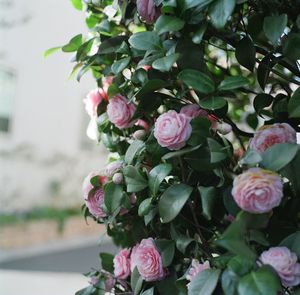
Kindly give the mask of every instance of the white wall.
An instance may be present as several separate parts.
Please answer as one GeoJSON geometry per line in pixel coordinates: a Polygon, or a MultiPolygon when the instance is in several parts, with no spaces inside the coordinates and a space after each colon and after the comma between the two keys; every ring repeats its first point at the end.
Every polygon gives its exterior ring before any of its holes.
{"type": "MultiPolygon", "coordinates": [[[[0,211],[22,210],[41,205],[75,204],[81,201],[80,189],[82,177],[91,170],[103,167],[105,155],[104,150],[98,147],[87,150],[82,150],[81,144],[84,139],[84,125],[87,120],[82,101],[85,94],[95,85],[91,77],[83,77],[80,85],[75,79],[69,80],[68,76],[71,70],[70,55],[58,52],[44,60],[43,53],[48,48],[65,44],[70,38],[79,33],[86,33],[83,13],[75,10],[71,5],[69,0],[0,0],[0,67],[12,69],[17,75],[16,94],[14,98],[14,102],[11,133],[6,134],[0,133],[0,211]],[[14,5],[1,10],[1,3],[8,2],[14,5]],[[58,184],[65,178],[65,184],[58,184]],[[6,25],[1,27],[1,23],[6,25]]],[[[91,141],[91,146],[96,145],[91,141]]]]}

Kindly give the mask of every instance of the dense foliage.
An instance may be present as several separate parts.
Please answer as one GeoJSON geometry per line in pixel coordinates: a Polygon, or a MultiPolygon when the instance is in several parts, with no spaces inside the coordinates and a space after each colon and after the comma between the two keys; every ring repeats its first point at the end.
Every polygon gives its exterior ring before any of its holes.
{"type": "Polygon", "coordinates": [[[77,35],[61,48],[63,52],[74,52],[74,74],[79,81],[84,73],[91,71],[97,83],[97,89],[90,92],[85,101],[86,109],[92,120],[88,129],[89,136],[103,143],[111,153],[108,167],[103,171],[92,172],[84,181],[85,214],[106,225],[107,233],[122,250],[115,257],[106,253],[100,254],[103,269],[91,272],[91,285],[77,294],[104,294],[106,290],[116,294],[259,295],[300,294],[300,173],[300,151],[295,139],[300,123],[300,74],[299,70],[300,48],[300,0],[292,0],[135,0],[71,0],[75,8],[86,11],[86,23],[90,31],[88,36],[77,35]]]}

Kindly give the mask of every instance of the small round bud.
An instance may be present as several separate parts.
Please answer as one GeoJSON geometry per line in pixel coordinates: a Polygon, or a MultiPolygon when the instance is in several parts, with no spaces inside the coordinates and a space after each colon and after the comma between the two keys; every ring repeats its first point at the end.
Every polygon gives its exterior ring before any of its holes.
{"type": "Polygon", "coordinates": [[[221,133],[223,135],[225,135],[231,132],[232,130],[232,126],[227,123],[218,123],[217,127],[217,131],[221,133]]]}
{"type": "Polygon", "coordinates": [[[145,138],[146,134],[145,130],[138,130],[133,133],[133,138],[139,140],[143,140],[145,138]]]}
{"type": "Polygon", "coordinates": [[[116,184],[121,184],[123,181],[123,177],[122,173],[115,173],[113,176],[112,181],[116,184]]]}

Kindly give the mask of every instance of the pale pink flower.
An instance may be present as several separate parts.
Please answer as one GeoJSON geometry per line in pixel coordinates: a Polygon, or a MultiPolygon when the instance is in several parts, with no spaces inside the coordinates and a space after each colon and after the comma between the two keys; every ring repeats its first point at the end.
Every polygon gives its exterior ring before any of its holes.
{"type": "Polygon", "coordinates": [[[264,213],[269,212],[272,208],[277,207],[280,203],[283,196],[283,184],[280,176],[274,172],[266,170],[259,168],[252,168],[237,176],[234,180],[233,184],[232,195],[239,207],[248,212],[255,213],[264,213]]]}
{"type": "Polygon", "coordinates": [[[153,23],[159,17],[161,13],[159,8],[155,6],[155,4],[153,0],[137,0],[136,3],[137,7],[137,11],[138,13],[145,22],[149,24],[153,23]]]}
{"type": "Polygon", "coordinates": [[[165,272],[163,268],[162,260],[161,256],[156,247],[153,238],[149,238],[147,239],[143,239],[137,246],[132,249],[131,260],[131,269],[133,270],[136,266],[138,271],[143,279],[148,282],[153,281],[157,281],[163,279],[165,276],[165,272]]]}
{"type": "Polygon", "coordinates": [[[262,264],[272,266],[277,273],[280,278],[283,285],[289,287],[296,286],[300,284],[300,265],[297,261],[297,257],[295,253],[291,252],[287,247],[273,247],[268,250],[263,252],[259,258],[258,263],[261,267],[262,264]]]}
{"type": "Polygon", "coordinates": [[[114,286],[116,281],[115,280],[113,276],[111,275],[107,275],[105,281],[105,291],[110,292],[114,286]]]}
{"type": "Polygon", "coordinates": [[[100,89],[95,89],[89,92],[87,96],[83,101],[84,102],[86,111],[91,118],[96,117],[97,117],[97,110],[98,106],[103,100],[106,101],[108,99],[106,91],[102,90],[104,89],[98,88],[100,89]]]}
{"type": "Polygon", "coordinates": [[[160,146],[165,147],[171,150],[178,150],[185,146],[187,141],[191,135],[192,129],[190,122],[191,118],[183,114],[178,113],[173,110],[171,110],[159,116],[155,123],[154,135],[158,142],[160,146]]]}
{"type": "Polygon", "coordinates": [[[106,166],[106,175],[110,177],[111,177],[120,170],[123,164],[123,161],[114,161],[110,163],[106,166]]]}
{"type": "MultiPolygon", "coordinates": [[[[192,281],[197,275],[199,273],[207,269],[210,269],[210,266],[209,261],[205,261],[204,263],[198,263],[200,262],[196,259],[193,259],[190,267],[188,271],[188,274],[186,275],[186,279],[190,281],[192,281]]],[[[188,285],[189,287],[189,284],[188,285]]]]}
{"type": "Polygon", "coordinates": [[[114,274],[117,279],[121,279],[123,280],[127,279],[131,272],[130,269],[130,250],[128,249],[123,249],[114,257],[113,261],[114,267],[114,274]]]}
{"type": "Polygon", "coordinates": [[[282,143],[297,143],[297,139],[296,132],[289,124],[285,123],[276,123],[272,125],[266,125],[257,130],[254,136],[250,141],[249,146],[250,148],[259,152],[264,152],[268,148],[275,144],[282,143]]]}
{"type": "Polygon", "coordinates": [[[82,190],[84,198],[85,199],[87,199],[90,191],[93,189],[93,186],[90,181],[91,181],[92,178],[96,176],[99,176],[99,172],[97,171],[92,171],[84,178],[82,186],[82,190]]]}
{"type": "Polygon", "coordinates": [[[109,119],[114,125],[120,129],[128,128],[133,126],[135,122],[131,120],[135,112],[136,108],[133,103],[129,103],[127,99],[123,96],[118,94],[109,100],[109,103],[107,107],[107,114],[109,119]]]}

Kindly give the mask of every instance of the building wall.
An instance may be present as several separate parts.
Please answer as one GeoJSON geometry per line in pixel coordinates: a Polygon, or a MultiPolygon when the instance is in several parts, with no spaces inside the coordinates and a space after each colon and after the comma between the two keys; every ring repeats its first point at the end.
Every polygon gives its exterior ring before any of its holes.
{"type": "Polygon", "coordinates": [[[91,77],[83,77],[80,84],[74,79],[67,79],[73,65],[69,62],[72,56],[58,52],[44,60],[43,53],[48,48],[65,44],[72,37],[81,32],[86,34],[83,13],[75,10],[67,0],[0,0],[0,69],[14,73],[15,79],[12,103],[12,111],[9,132],[0,132],[0,211],[27,210],[35,206],[72,205],[82,203],[80,189],[83,176],[93,169],[98,169],[103,167],[106,155],[103,148],[96,146],[94,142],[87,143],[84,132],[88,121],[88,116],[84,112],[82,100],[86,93],[95,86],[91,77]]]}

